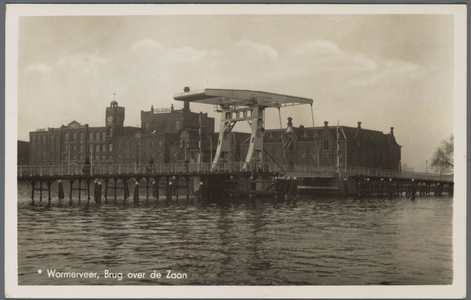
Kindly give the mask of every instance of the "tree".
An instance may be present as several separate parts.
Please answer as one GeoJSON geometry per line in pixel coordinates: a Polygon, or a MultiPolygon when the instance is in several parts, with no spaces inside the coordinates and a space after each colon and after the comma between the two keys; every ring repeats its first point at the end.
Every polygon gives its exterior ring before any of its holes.
{"type": "Polygon", "coordinates": [[[433,155],[431,165],[434,170],[441,173],[446,172],[453,171],[454,163],[454,137],[452,134],[448,140],[443,140],[440,145],[435,151],[433,155]]]}

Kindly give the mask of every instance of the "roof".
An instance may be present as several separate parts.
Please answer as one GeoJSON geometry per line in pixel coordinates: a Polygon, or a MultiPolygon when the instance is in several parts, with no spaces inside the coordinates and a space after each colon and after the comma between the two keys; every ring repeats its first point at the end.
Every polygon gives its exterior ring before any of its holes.
{"type": "MultiPolygon", "coordinates": [[[[385,134],[381,131],[352,127],[344,126],[338,126],[339,134],[339,140],[346,140],[352,141],[358,138],[362,139],[365,142],[371,144],[387,144],[394,136],[389,133],[385,134]]],[[[297,137],[298,141],[310,141],[314,140],[314,132],[316,132],[318,138],[327,127],[323,126],[321,127],[292,127],[293,130],[297,137]]],[[[265,143],[280,141],[281,139],[281,132],[285,132],[286,128],[281,129],[271,129],[265,131],[264,140],[265,143]]],[[[328,126],[327,129],[333,137],[337,137],[337,126],[328,126]]]]}
{"type": "Polygon", "coordinates": [[[313,100],[311,99],[286,95],[259,91],[247,90],[225,89],[216,89],[206,88],[206,89],[175,94],[174,96],[174,100],[194,102],[217,105],[238,105],[236,104],[242,105],[246,104],[250,101],[256,100],[258,104],[270,106],[284,106],[289,105],[312,104],[313,100]]]}

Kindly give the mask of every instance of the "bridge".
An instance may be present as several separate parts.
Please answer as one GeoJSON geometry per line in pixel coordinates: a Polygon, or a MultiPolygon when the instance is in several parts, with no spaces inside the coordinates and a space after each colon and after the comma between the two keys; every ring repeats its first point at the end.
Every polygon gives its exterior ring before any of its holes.
{"type": "MultiPolygon", "coordinates": [[[[38,179],[69,177],[94,177],[99,178],[109,176],[128,176],[128,175],[145,177],[152,176],[171,176],[189,174],[247,173],[254,172],[272,174],[276,172],[277,176],[307,178],[332,178],[338,176],[338,171],[336,166],[286,165],[284,167],[274,163],[261,163],[251,170],[251,164],[244,162],[227,162],[225,163],[165,164],[122,164],[100,165],[28,165],[18,166],[17,173],[19,181],[27,181],[33,178],[38,179]]],[[[345,178],[353,177],[357,176],[390,178],[399,179],[409,179],[433,181],[449,183],[453,183],[453,174],[445,174],[414,172],[349,166],[340,171],[340,177],[345,178]]]]}
{"type": "MultiPolygon", "coordinates": [[[[147,200],[151,189],[154,197],[159,197],[160,180],[164,180],[167,199],[171,198],[174,192],[177,200],[180,187],[186,188],[186,199],[190,196],[190,182],[203,198],[222,199],[226,196],[241,195],[255,196],[272,195],[276,198],[295,196],[299,184],[316,189],[343,191],[347,196],[351,190],[369,193],[382,193],[387,189],[390,195],[407,190],[414,194],[419,184],[422,190],[428,190],[432,184],[440,195],[443,185],[447,185],[452,194],[453,175],[408,172],[347,166],[342,168],[335,166],[285,165],[281,162],[264,162],[263,136],[265,129],[265,109],[276,108],[281,119],[280,109],[289,106],[310,104],[312,119],[314,127],[313,99],[257,91],[224,89],[208,89],[193,91],[185,88],[185,92],[173,95],[175,100],[201,103],[215,106],[217,111],[221,113],[220,127],[216,153],[211,163],[179,164],[157,164],[63,165],[18,166],[18,181],[28,181],[32,187],[31,197],[33,204],[35,192],[39,192],[41,202],[43,190],[47,192],[49,201],[51,200],[51,185],[57,181],[59,188],[59,195],[63,196],[61,179],[69,182],[69,196],[72,201],[72,191],[78,191],[80,200],[82,190],[87,191],[87,197],[90,201],[90,188],[93,181],[96,202],[101,201],[101,185],[104,184],[104,197],[106,201],[110,187],[114,192],[114,197],[116,201],[118,188],[124,190],[125,200],[129,195],[128,186],[129,180],[134,180],[134,201],[139,199],[139,188],[145,187],[147,200]],[[240,162],[231,162],[231,147],[230,134],[234,126],[241,121],[245,121],[250,125],[251,133],[246,158],[240,162]],[[82,187],[83,181],[87,186],[82,187]],[[78,186],[73,185],[78,181],[78,186]]],[[[199,161],[202,162],[201,140],[199,161]]]]}
{"type": "Polygon", "coordinates": [[[353,193],[390,193],[415,192],[420,187],[420,192],[428,192],[432,186],[441,193],[444,186],[448,186],[448,191],[452,195],[453,175],[413,172],[355,167],[344,168],[340,175],[336,166],[310,166],[306,165],[284,166],[273,163],[262,163],[251,169],[252,164],[245,162],[231,163],[163,164],[155,164],[71,165],[40,165],[18,166],[17,174],[18,181],[25,181],[31,183],[31,199],[34,204],[35,193],[39,192],[39,198],[41,202],[44,190],[47,194],[48,200],[51,201],[51,185],[58,181],[60,191],[63,181],[69,182],[69,197],[72,202],[72,191],[78,191],[79,201],[83,191],[87,192],[86,197],[90,200],[90,190],[93,186],[95,201],[101,201],[101,190],[104,185],[104,199],[112,198],[117,199],[117,190],[123,190],[126,199],[130,195],[128,183],[134,180],[134,201],[138,200],[139,188],[145,188],[147,201],[150,189],[153,197],[159,198],[159,191],[163,180],[166,200],[171,200],[173,195],[178,200],[179,192],[183,187],[187,201],[197,187],[200,197],[211,199],[223,199],[237,194],[250,196],[271,195],[279,198],[288,195],[294,198],[298,188],[306,188],[306,182],[314,190],[328,190],[342,192],[346,195],[353,193]],[[95,193],[98,187],[100,196],[95,193]],[[191,188],[190,183],[194,184],[192,193],[191,188]]]}

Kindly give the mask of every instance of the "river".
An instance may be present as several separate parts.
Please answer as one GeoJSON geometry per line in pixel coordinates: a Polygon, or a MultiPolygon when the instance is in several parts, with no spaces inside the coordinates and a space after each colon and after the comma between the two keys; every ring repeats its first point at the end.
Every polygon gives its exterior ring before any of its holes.
{"type": "Polygon", "coordinates": [[[378,285],[382,284],[407,285],[452,284],[452,223],[453,201],[451,197],[419,197],[412,201],[406,198],[360,200],[336,198],[312,199],[300,196],[296,203],[274,205],[273,200],[258,200],[252,204],[242,201],[226,205],[202,205],[196,199],[188,203],[182,198],[169,204],[163,199],[141,200],[138,206],[131,199],[124,203],[123,198],[96,206],[95,202],[60,200],[54,198],[49,208],[47,202],[31,204],[27,185],[20,185],[18,196],[18,239],[19,285],[158,285],[378,285]],[[96,278],[52,278],[47,271],[96,273],[96,278]],[[122,279],[105,277],[105,269],[110,273],[122,273],[122,279]],[[128,278],[128,273],[145,273],[144,278],[128,278]],[[166,278],[168,271],[185,279],[166,278]],[[150,278],[153,272],[161,274],[162,278],[150,278]]]}

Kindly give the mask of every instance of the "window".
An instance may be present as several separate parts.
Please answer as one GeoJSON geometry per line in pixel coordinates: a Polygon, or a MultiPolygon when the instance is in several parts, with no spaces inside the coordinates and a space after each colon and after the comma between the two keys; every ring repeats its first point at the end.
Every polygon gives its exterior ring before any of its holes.
{"type": "Polygon", "coordinates": [[[105,140],[106,139],[106,135],[105,132],[102,132],[102,140],[105,140]]]}
{"type": "Polygon", "coordinates": [[[106,146],[104,143],[102,146],[102,152],[106,152],[106,146]]]}
{"type": "Polygon", "coordinates": [[[113,149],[112,145],[113,146],[114,145],[110,143],[108,146],[110,153],[113,149]]]}
{"type": "Polygon", "coordinates": [[[160,139],[158,142],[158,147],[161,148],[162,146],[162,142],[160,139]]]}
{"type": "Polygon", "coordinates": [[[89,140],[91,140],[92,142],[93,138],[93,132],[90,132],[89,135],[89,140]]]}
{"type": "Polygon", "coordinates": [[[82,131],[80,134],[80,140],[83,141],[84,139],[84,134],[82,131]]]}
{"type": "Polygon", "coordinates": [[[329,145],[328,140],[324,140],[324,149],[329,149],[329,145]]]}
{"type": "Polygon", "coordinates": [[[175,122],[175,129],[178,129],[176,130],[180,129],[180,122],[181,121],[177,120],[175,122]]]}
{"type": "Polygon", "coordinates": [[[154,147],[154,143],[152,140],[150,143],[150,148],[153,149],[154,147]]]}
{"type": "Polygon", "coordinates": [[[96,152],[100,152],[100,145],[96,145],[96,150],[95,148],[96,152]]]}
{"type": "Polygon", "coordinates": [[[144,143],[144,148],[147,149],[148,147],[148,143],[146,140],[144,143]]]}
{"type": "Polygon", "coordinates": [[[101,133],[97,132],[95,134],[95,140],[99,140],[100,138],[100,134],[101,133]]]}
{"type": "Polygon", "coordinates": [[[84,151],[84,147],[82,143],[80,146],[80,152],[83,152],[84,151]]]}
{"type": "Polygon", "coordinates": [[[74,132],[72,136],[72,140],[76,140],[77,138],[77,133],[74,132]]]}

